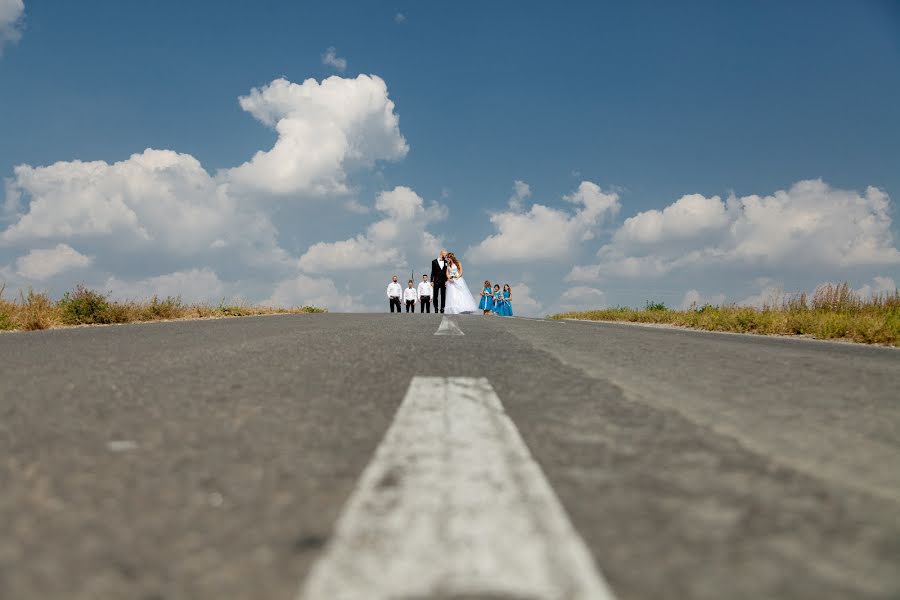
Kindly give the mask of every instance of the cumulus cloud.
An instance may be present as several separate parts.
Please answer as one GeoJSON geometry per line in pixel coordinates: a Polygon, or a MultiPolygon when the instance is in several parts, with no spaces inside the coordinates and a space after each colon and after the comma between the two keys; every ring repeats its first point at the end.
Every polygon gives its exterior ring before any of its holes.
{"type": "Polygon", "coordinates": [[[13,44],[17,42],[21,39],[22,31],[22,25],[24,17],[24,0],[0,0],[0,56],[2,56],[5,44],[13,44]]]}
{"type": "Polygon", "coordinates": [[[562,198],[576,207],[573,211],[557,209],[535,203],[526,211],[516,209],[511,201],[512,210],[493,214],[490,219],[497,231],[466,251],[466,256],[471,262],[483,264],[565,259],[571,256],[579,243],[592,239],[595,235],[595,228],[607,218],[617,213],[620,207],[618,194],[603,192],[599,186],[591,182],[583,181],[574,193],[562,198]]]}
{"type": "Polygon", "coordinates": [[[509,199],[508,204],[511,210],[518,212],[522,210],[524,200],[531,196],[531,192],[529,184],[519,180],[515,180],[513,187],[513,194],[509,199]]]}
{"type": "Polygon", "coordinates": [[[333,281],[327,278],[318,278],[303,274],[299,274],[294,277],[282,281],[278,283],[272,295],[265,303],[269,305],[286,307],[301,306],[309,306],[324,307],[335,312],[361,312],[366,310],[365,306],[361,303],[359,297],[346,292],[339,291],[333,281]]]}
{"type": "Polygon", "coordinates": [[[445,207],[437,203],[426,206],[425,201],[413,190],[404,186],[398,186],[392,190],[381,192],[376,199],[375,208],[385,216],[370,225],[365,232],[349,239],[335,242],[322,242],[312,245],[300,259],[299,266],[306,273],[326,273],[336,271],[362,270],[378,266],[405,266],[412,260],[436,255],[441,241],[426,229],[428,225],[446,218],[447,212],[445,207]]]}
{"type": "Polygon", "coordinates": [[[560,297],[558,301],[558,307],[552,312],[566,312],[597,309],[602,309],[607,307],[607,302],[605,293],[601,290],[590,286],[575,286],[566,290],[560,297]]]}
{"type": "Polygon", "coordinates": [[[408,146],[399,129],[399,120],[384,81],[376,76],[360,75],[355,78],[330,77],[320,82],[310,78],[299,85],[280,78],[261,88],[254,88],[249,95],[240,98],[240,106],[260,121],[276,130],[278,138],[270,150],[257,152],[252,159],[235,168],[221,172],[219,176],[233,187],[281,195],[329,196],[349,193],[347,178],[349,173],[365,168],[371,168],[379,160],[399,160],[407,154],[408,146]]]}
{"type": "Polygon", "coordinates": [[[704,296],[697,290],[691,289],[686,292],[682,300],[679,309],[685,310],[702,307],[708,304],[715,306],[719,306],[723,304],[725,300],[725,295],[720,293],[708,297],[704,296]]]}
{"type": "Polygon", "coordinates": [[[329,47],[323,55],[322,53],[322,64],[333,68],[341,72],[345,71],[347,66],[347,60],[337,56],[335,47],[329,47]]]}
{"type": "Polygon", "coordinates": [[[650,244],[657,244],[669,241],[688,240],[720,230],[727,225],[728,221],[726,206],[718,196],[707,198],[698,194],[684,196],[662,210],[651,210],[639,213],[633,217],[626,219],[620,229],[615,233],[614,240],[619,243],[650,244]]]}
{"type": "Polygon", "coordinates": [[[744,298],[736,303],[740,306],[745,306],[759,308],[781,306],[787,297],[783,289],[778,286],[770,285],[764,287],[757,293],[744,298]]]}
{"type": "Polygon", "coordinates": [[[155,296],[162,298],[169,297],[178,297],[187,302],[216,302],[222,300],[225,295],[225,286],[216,273],[208,268],[196,269],[180,271],[153,277],[132,281],[121,280],[115,277],[110,277],[107,281],[104,289],[109,292],[112,298],[122,300],[145,299],[155,296]]]}
{"type": "Polygon", "coordinates": [[[897,291],[898,287],[894,279],[889,277],[881,276],[875,276],[871,284],[867,283],[853,291],[862,298],[866,299],[886,294],[891,294],[897,291]]]}
{"type": "Polygon", "coordinates": [[[402,13],[399,12],[394,15],[394,19],[395,23],[399,24],[403,24],[407,21],[407,17],[402,13]]]}
{"type": "Polygon", "coordinates": [[[626,220],[608,243],[598,251],[599,263],[574,267],[567,279],[571,281],[599,281],[609,277],[636,277],[655,276],[690,267],[702,268],[714,265],[774,266],[781,268],[845,268],[866,265],[900,265],[900,251],[895,247],[891,229],[890,198],[881,190],[872,186],[861,192],[833,188],[821,180],[806,180],[768,196],[753,195],[725,199],[695,195],[684,196],[663,210],[644,211],[626,220]]]}
{"type": "Polygon", "coordinates": [[[64,271],[86,267],[92,263],[92,258],[79,253],[69,245],[60,243],[53,248],[32,250],[27,254],[18,258],[16,262],[16,271],[18,275],[33,280],[45,280],[64,271]]]}
{"type": "Polygon", "coordinates": [[[536,317],[544,314],[543,304],[534,298],[533,291],[529,285],[520,282],[511,284],[513,310],[516,315],[536,317]]]}
{"type": "MultiPolygon", "coordinates": [[[[260,121],[280,132],[274,147],[238,167],[209,173],[194,156],[169,150],[148,149],[120,161],[63,161],[44,166],[18,165],[5,183],[5,197],[0,205],[0,257],[20,257],[0,271],[3,281],[18,284],[41,277],[52,288],[55,276],[80,265],[86,281],[103,282],[118,296],[181,295],[188,300],[218,300],[239,285],[243,296],[249,289],[253,299],[267,298],[297,270],[298,261],[279,245],[280,230],[272,220],[276,204],[259,202],[260,192],[324,195],[358,213],[369,210],[347,195],[351,173],[372,168],[377,160],[402,158],[408,150],[385,85],[378,77],[362,76],[351,79],[332,77],[320,82],[310,80],[298,85],[280,79],[240,99],[243,107],[260,121]]],[[[444,207],[426,206],[409,188],[398,188],[380,195],[375,205],[385,219],[372,225],[361,238],[371,243],[372,253],[400,259],[414,247],[434,250],[438,241],[424,226],[446,214],[444,207]],[[393,227],[398,223],[414,228],[414,237],[393,227]]],[[[339,301],[345,307],[362,305],[339,301]]]]}
{"type": "Polygon", "coordinates": [[[194,157],[166,150],[148,150],[117,163],[72,161],[60,162],[45,167],[17,166],[10,187],[11,193],[28,199],[27,211],[18,215],[0,235],[0,246],[29,245],[45,240],[80,241],[101,249],[104,261],[113,261],[121,256],[144,257],[157,261],[163,258],[193,264],[223,253],[246,264],[257,266],[285,263],[289,257],[276,243],[277,231],[266,215],[245,206],[212,178],[194,157]]]}

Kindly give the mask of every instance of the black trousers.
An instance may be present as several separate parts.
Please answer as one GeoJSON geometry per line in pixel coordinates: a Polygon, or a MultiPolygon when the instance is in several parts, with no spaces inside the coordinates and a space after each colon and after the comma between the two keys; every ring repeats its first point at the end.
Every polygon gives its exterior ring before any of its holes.
{"type": "Polygon", "coordinates": [[[398,313],[402,312],[401,309],[400,297],[390,297],[390,313],[396,312],[394,309],[396,305],[396,311],[398,313]]]}
{"type": "Polygon", "coordinates": [[[415,301],[413,300],[407,300],[405,301],[406,311],[407,313],[411,312],[415,313],[414,307],[415,301]]]}
{"type": "Polygon", "coordinates": [[[422,296],[419,298],[420,306],[420,313],[428,312],[429,314],[431,311],[431,298],[428,296],[422,296]]]}
{"type": "Polygon", "coordinates": [[[446,300],[446,285],[435,285],[433,288],[434,293],[433,300],[434,309],[435,313],[443,313],[444,311],[446,300]]]}

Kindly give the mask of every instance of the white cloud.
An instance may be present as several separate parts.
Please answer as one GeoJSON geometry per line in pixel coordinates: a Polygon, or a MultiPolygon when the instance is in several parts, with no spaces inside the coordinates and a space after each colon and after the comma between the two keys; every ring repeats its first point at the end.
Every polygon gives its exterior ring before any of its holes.
{"type": "MultiPolygon", "coordinates": [[[[24,253],[49,248],[48,243],[74,246],[92,255],[93,277],[112,277],[112,282],[124,290],[137,275],[137,283],[158,284],[166,282],[139,278],[157,272],[188,273],[202,265],[216,273],[259,280],[295,271],[297,261],[278,245],[279,232],[272,220],[273,208],[256,200],[259,191],[246,188],[258,178],[268,178],[269,191],[306,192],[338,196],[347,190],[348,173],[373,166],[375,160],[401,158],[408,150],[383,81],[377,77],[361,76],[354,79],[328,78],[320,84],[312,79],[298,85],[279,79],[241,99],[242,106],[258,119],[279,129],[280,137],[271,151],[260,153],[240,167],[211,175],[193,156],[168,150],[149,149],[118,162],[66,160],[45,166],[18,165],[6,182],[0,233],[0,251],[24,253]]],[[[388,223],[374,224],[370,233],[377,252],[391,237],[388,223]]],[[[425,217],[411,220],[412,225],[422,225],[435,215],[434,208],[421,209],[425,217]]],[[[36,273],[34,260],[22,258],[22,273],[36,273]]],[[[387,214],[403,208],[392,205],[388,194],[382,207],[387,214]]],[[[421,231],[420,240],[436,244],[431,235],[421,231]]],[[[367,208],[347,200],[355,213],[367,208]]]]}
{"type": "Polygon", "coordinates": [[[196,159],[188,155],[149,149],[143,153],[133,155],[127,160],[112,164],[103,161],[85,162],[60,162],[44,167],[19,166],[15,168],[14,188],[30,196],[29,210],[0,235],[0,240],[9,243],[32,239],[109,234],[120,230],[132,237],[147,240],[170,234],[178,238],[186,237],[190,240],[197,229],[208,229],[209,220],[218,221],[219,208],[195,201],[198,197],[207,201],[215,197],[215,185],[196,159]],[[187,195],[195,202],[185,201],[187,195]]]}
{"type": "Polygon", "coordinates": [[[762,288],[758,293],[747,297],[736,303],[740,306],[744,306],[760,308],[769,307],[780,307],[788,296],[781,286],[769,285],[762,288]]]}
{"type": "Polygon", "coordinates": [[[570,257],[579,244],[596,236],[594,229],[609,216],[616,214],[620,208],[618,195],[614,193],[605,193],[595,183],[584,181],[574,193],[562,199],[578,207],[573,211],[555,209],[539,204],[533,204],[527,212],[515,209],[493,214],[490,220],[497,230],[496,234],[489,236],[478,244],[468,249],[465,256],[475,264],[506,263],[547,260],[560,260],[570,257]]]}
{"type": "MultiPolygon", "coordinates": [[[[19,165],[5,183],[5,198],[0,206],[0,260],[19,259],[0,269],[2,280],[19,286],[38,276],[57,294],[68,280],[57,276],[79,265],[86,281],[104,282],[116,296],[180,295],[187,301],[217,301],[235,291],[254,300],[295,297],[339,310],[365,308],[356,297],[349,301],[342,295],[326,304],[335,283],[305,275],[296,277],[298,261],[278,245],[289,224],[273,222],[275,211],[282,220],[284,203],[258,202],[260,192],[289,193],[296,197],[324,195],[358,214],[371,210],[348,195],[351,173],[372,168],[377,160],[401,159],[408,150],[384,81],[371,75],[350,79],[332,78],[295,84],[279,79],[241,99],[242,107],[263,123],[273,126],[280,133],[274,147],[238,167],[210,174],[195,157],[168,150],[148,149],[120,161],[63,161],[44,166],[19,165]]],[[[407,256],[436,253],[439,241],[425,226],[446,216],[446,208],[436,204],[428,206],[410,189],[399,187],[379,195],[374,207],[383,216],[360,236],[367,261],[404,263],[407,256]]],[[[341,262],[320,247],[319,258],[341,262]]],[[[302,264],[316,268],[313,251],[302,264]]],[[[340,255],[340,242],[330,249],[340,255]]],[[[353,293],[366,294],[368,286],[353,293]]],[[[301,205],[291,210],[308,210],[301,205]]]]}
{"type": "Polygon", "coordinates": [[[813,267],[846,268],[864,265],[900,265],[900,251],[895,247],[891,230],[890,199],[882,190],[869,186],[863,193],[832,188],[820,180],[806,180],[766,197],[752,195],[724,200],[696,195],[684,196],[661,211],[653,210],[640,213],[626,220],[609,243],[599,250],[597,264],[575,266],[566,279],[572,281],[599,281],[609,277],[636,277],[655,276],[690,267],[704,268],[714,265],[762,266],[801,269],[813,267]]]}
{"type": "Polygon", "coordinates": [[[341,72],[345,71],[347,66],[347,60],[337,56],[335,47],[329,47],[321,57],[323,66],[324,65],[332,67],[338,71],[341,72]]]}
{"type": "Polygon", "coordinates": [[[339,291],[332,280],[327,278],[317,278],[302,274],[280,282],[276,287],[272,295],[265,303],[272,306],[290,307],[301,306],[314,306],[327,309],[333,312],[358,312],[365,311],[366,307],[360,303],[359,298],[348,293],[339,291]]]}
{"type": "Polygon", "coordinates": [[[4,46],[8,43],[13,44],[17,42],[21,39],[22,31],[22,24],[24,17],[24,0],[0,0],[0,56],[2,56],[4,46]]]}
{"type": "Polygon", "coordinates": [[[16,262],[16,271],[18,275],[33,280],[45,280],[67,270],[88,267],[92,262],[92,257],[81,254],[66,244],[58,244],[53,248],[32,250],[27,254],[18,258],[16,262]]]}
{"type": "Polygon", "coordinates": [[[424,200],[409,187],[400,186],[388,191],[381,192],[376,199],[375,209],[384,214],[384,218],[371,224],[365,233],[346,240],[334,242],[322,242],[312,245],[300,259],[299,265],[302,270],[309,273],[326,273],[345,270],[362,270],[382,266],[406,266],[413,260],[436,255],[441,241],[425,229],[429,224],[446,218],[446,208],[436,203],[426,207],[424,200]]]}
{"type": "Polygon", "coordinates": [[[866,299],[885,294],[891,294],[898,290],[895,280],[889,277],[879,276],[875,276],[871,284],[865,284],[860,288],[853,291],[862,298],[866,299]]]}
{"type": "Polygon", "coordinates": [[[512,295],[511,297],[514,314],[520,316],[542,316],[544,313],[543,304],[533,297],[533,293],[529,285],[520,282],[520,283],[511,284],[512,295]]]}
{"type": "Polygon", "coordinates": [[[605,293],[597,288],[586,286],[576,286],[566,290],[560,297],[558,301],[558,306],[551,312],[567,312],[598,309],[602,309],[607,307],[607,302],[605,293]]]}
{"type": "Polygon", "coordinates": [[[367,206],[362,204],[356,199],[348,199],[343,205],[345,209],[352,213],[357,214],[369,214],[372,210],[367,206]]]}
{"type": "Polygon", "coordinates": [[[728,222],[725,205],[718,196],[707,198],[698,194],[684,196],[661,211],[653,210],[642,212],[626,220],[614,236],[615,241],[621,243],[654,244],[666,241],[692,239],[723,228],[728,222]]]}
{"type": "Polygon", "coordinates": [[[97,247],[98,260],[113,261],[123,256],[144,257],[154,262],[164,258],[190,265],[215,255],[226,255],[231,259],[255,266],[285,264],[288,255],[276,245],[277,231],[267,216],[228,194],[226,186],[217,183],[192,156],[171,151],[150,149],[113,164],[104,161],[82,162],[59,162],[45,167],[17,166],[9,189],[14,195],[28,198],[27,212],[17,215],[9,226],[0,233],[0,246],[32,245],[43,240],[69,241],[77,239],[97,247]]]}
{"type": "Polygon", "coordinates": [[[403,24],[407,21],[407,17],[402,13],[399,12],[394,15],[394,19],[395,23],[399,24],[403,24]]]}
{"type": "Polygon", "coordinates": [[[522,210],[523,201],[532,195],[529,184],[519,180],[515,180],[513,187],[513,194],[509,199],[508,204],[511,210],[518,212],[522,210]]]}
{"type": "Polygon", "coordinates": [[[699,308],[707,305],[719,306],[723,304],[725,300],[725,295],[721,293],[706,297],[702,295],[699,291],[692,289],[686,292],[681,302],[680,307],[681,310],[687,310],[693,308],[699,308]]]}
{"type": "Polygon", "coordinates": [[[223,300],[226,294],[224,284],[215,272],[207,268],[185,270],[133,281],[120,280],[113,276],[108,279],[104,287],[104,291],[109,292],[111,297],[118,300],[145,300],[154,296],[161,298],[172,297],[179,297],[186,302],[209,302],[214,303],[223,300]]]}
{"type": "Polygon", "coordinates": [[[377,76],[360,75],[355,78],[330,77],[320,82],[310,78],[299,85],[280,78],[260,89],[254,88],[249,95],[240,98],[241,107],[263,123],[274,128],[279,136],[271,150],[257,152],[252,159],[237,167],[220,173],[221,178],[237,188],[283,195],[325,196],[346,194],[349,190],[346,179],[350,172],[371,167],[379,160],[399,160],[407,154],[408,146],[399,129],[399,118],[394,112],[394,103],[390,100],[385,82],[377,76]]]}

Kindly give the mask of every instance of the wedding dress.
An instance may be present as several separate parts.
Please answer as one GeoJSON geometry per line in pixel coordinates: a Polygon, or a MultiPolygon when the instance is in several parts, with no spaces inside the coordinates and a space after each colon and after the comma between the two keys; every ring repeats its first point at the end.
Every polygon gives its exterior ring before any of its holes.
{"type": "Polygon", "coordinates": [[[473,313],[477,311],[477,305],[463,278],[461,277],[460,272],[456,265],[451,263],[448,268],[448,280],[446,286],[446,298],[445,313],[450,314],[473,313]]]}

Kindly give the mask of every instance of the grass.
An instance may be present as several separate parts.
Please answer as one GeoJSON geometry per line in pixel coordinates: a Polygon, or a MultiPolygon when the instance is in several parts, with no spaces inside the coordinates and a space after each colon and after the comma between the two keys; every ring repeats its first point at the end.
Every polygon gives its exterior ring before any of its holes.
{"type": "Polygon", "coordinates": [[[4,297],[5,285],[0,285],[0,330],[20,330],[31,331],[63,326],[98,325],[169,320],[215,318],[278,314],[323,313],[325,309],[310,306],[282,308],[242,304],[227,304],[223,302],[218,305],[184,303],[179,297],[160,298],[155,296],[145,301],[117,301],[110,299],[108,295],[79,285],[74,290],[67,292],[57,301],[53,301],[48,294],[32,290],[20,291],[18,299],[9,300],[4,297]]]}
{"type": "Polygon", "coordinates": [[[820,286],[811,297],[804,294],[786,296],[760,308],[733,305],[692,307],[687,310],[673,310],[660,303],[647,303],[644,309],[618,308],[562,313],[550,317],[556,319],[574,319],[662,324],[714,331],[776,335],[802,335],[822,339],[837,339],[864,343],[900,346],[900,291],[885,293],[869,298],[861,298],[846,284],[820,286]]]}

